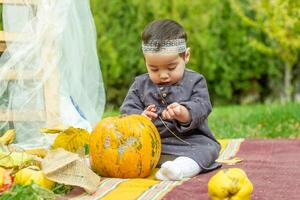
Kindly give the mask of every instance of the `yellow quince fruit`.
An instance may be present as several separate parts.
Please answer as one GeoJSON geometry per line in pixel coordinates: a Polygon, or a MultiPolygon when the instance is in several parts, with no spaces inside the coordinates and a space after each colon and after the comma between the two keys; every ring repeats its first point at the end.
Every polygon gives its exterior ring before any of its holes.
{"type": "Polygon", "coordinates": [[[208,192],[210,196],[211,200],[250,200],[252,191],[253,191],[253,186],[246,174],[242,169],[236,168],[231,168],[227,169],[221,170],[211,177],[208,183],[208,192]]]}

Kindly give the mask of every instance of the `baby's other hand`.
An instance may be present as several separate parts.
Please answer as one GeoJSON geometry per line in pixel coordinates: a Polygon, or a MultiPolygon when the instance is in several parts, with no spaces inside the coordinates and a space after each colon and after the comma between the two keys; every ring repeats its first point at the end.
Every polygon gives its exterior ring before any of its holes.
{"type": "Polygon", "coordinates": [[[151,120],[155,119],[159,116],[156,114],[156,106],[153,104],[149,105],[142,113],[142,115],[143,115],[147,117],[151,120]]]}
{"type": "Polygon", "coordinates": [[[186,123],[190,122],[191,118],[190,113],[186,107],[176,102],[175,102],[171,104],[167,106],[167,107],[162,113],[163,118],[166,119],[170,119],[170,120],[174,119],[182,123],[186,123]]]}

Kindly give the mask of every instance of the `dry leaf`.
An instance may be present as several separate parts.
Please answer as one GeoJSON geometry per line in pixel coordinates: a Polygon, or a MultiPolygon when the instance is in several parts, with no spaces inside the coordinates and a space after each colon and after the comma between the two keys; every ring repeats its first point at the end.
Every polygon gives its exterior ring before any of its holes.
{"type": "Polygon", "coordinates": [[[76,152],[80,149],[84,147],[85,144],[89,144],[89,141],[90,135],[88,131],[84,129],[71,127],[64,131],[59,134],[56,138],[52,146],[53,149],[59,148],[63,148],[68,151],[72,152],[76,152]]]}

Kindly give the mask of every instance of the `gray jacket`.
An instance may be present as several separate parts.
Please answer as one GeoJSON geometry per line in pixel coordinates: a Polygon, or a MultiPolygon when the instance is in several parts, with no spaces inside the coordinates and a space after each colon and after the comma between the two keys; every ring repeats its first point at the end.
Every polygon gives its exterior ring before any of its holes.
{"type": "Polygon", "coordinates": [[[136,77],[134,82],[130,88],[126,97],[121,107],[121,114],[141,114],[148,105],[155,104],[159,115],[166,106],[174,102],[184,105],[190,112],[192,120],[189,124],[182,124],[175,120],[164,120],[164,124],[159,117],[153,121],[157,128],[161,136],[162,144],[162,154],[169,155],[190,157],[197,162],[204,172],[220,166],[220,165],[214,162],[217,158],[221,147],[208,127],[207,118],[212,109],[205,79],[202,75],[191,70],[186,69],[184,73],[183,79],[175,84],[168,86],[155,85],[151,80],[148,74],[144,74],[136,77]],[[174,136],[168,129],[169,129],[185,142],[182,141],[174,136]],[[165,127],[166,124],[168,128],[165,127]]]}

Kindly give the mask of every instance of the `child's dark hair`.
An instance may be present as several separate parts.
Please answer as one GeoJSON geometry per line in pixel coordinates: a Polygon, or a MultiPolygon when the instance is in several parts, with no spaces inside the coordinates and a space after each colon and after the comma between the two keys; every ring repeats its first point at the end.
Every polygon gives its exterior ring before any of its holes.
{"type": "MultiPolygon", "coordinates": [[[[146,44],[151,40],[157,40],[158,42],[157,47],[158,45],[157,51],[159,51],[164,41],[168,40],[179,39],[184,39],[187,43],[187,35],[184,29],[180,24],[173,20],[169,19],[165,19],[161,20],[157,20],[152,22],[148,25],[145,28],[142,34],[142,40],[144,44],[146,44]]],[[[180,53],[180,57],[185,55],[184,51],[183,53],[180,53]]]]}

